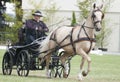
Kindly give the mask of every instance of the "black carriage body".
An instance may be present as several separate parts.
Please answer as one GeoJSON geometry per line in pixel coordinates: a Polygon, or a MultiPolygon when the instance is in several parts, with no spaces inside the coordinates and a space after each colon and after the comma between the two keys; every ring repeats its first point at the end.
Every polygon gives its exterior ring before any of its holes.
{"type": "Polygon", "coordinates": [[[37,41],[40,41],[38,40],[36,41],[30,44],[22,46],[15,45],[13,46],[8,46],[8,47],[4,55],[2,63],[2,70],[4,75],[10,75],[12,71],[13,68],[17,68],[18,74],[18,75],[22,75],[20,74],[20,70],[27,70],[27,73],[23,76],[27,76],[29,72],[29,70],[38,70],[32,67],[33,65],[32,61],[33,62],[34,60],[35,65],[39,65],[36,63],[39,63],[35,61],[38,57],[39,53],[39,49],[38,51],[40,45],[37,41]],[[24,63],[24,66],[21,65],[23,65],[24,63]],[[25,60],[27,61],[24,61],[25,60]],[[21,66],[21,69],[20,67],[21,66]]]}
{"type": "MultiPolygon", "coordinates": [[[[32,67],[33,66],[33,61],[35,65],[38,65],[37,63],[39,63],[36,61],[38,57],[39,54],[39,50],[38,50],[40,46],[40,44],[37,43],[32,43],[33,44],[25,45],[25,46],[13,46],[13,48],[15,50],[15,53],[12,55],[13,56],[13,58],[14,59],[13,62],[16,62],[14,63],[15,66],[17,64],[17,60],[20,54],[21,54],[21,52],[24,52],[27,53],[27,56],[31,59],[29,61],[30,62],[30,65],[29,65],[31,70],[37,70],[37,69],[34,69],[32,67]]],[[[39,70],[39,69],[38,70],[39,70]]]]}

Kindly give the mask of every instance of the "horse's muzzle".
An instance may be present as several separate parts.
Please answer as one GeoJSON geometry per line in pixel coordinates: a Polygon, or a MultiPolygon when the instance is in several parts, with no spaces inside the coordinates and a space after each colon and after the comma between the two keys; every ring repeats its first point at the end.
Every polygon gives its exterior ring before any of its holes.
{"type": "Polygon", "coordinates": [[[102,29],[97,27],[95,29],[96,31],[100,31],[102,29]]]}

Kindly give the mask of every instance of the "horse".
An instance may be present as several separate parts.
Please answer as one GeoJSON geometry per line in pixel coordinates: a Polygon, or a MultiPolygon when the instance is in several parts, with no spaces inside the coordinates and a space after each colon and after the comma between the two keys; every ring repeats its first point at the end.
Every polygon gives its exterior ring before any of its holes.
{"type": "Polygon", "coordinates": [[[50,77],[49,69],[49,65],[50,59],[52,52],[54,52],[57,47],[60,49],[60,48],[64,49],[65,53],[60,57],[61,62],[64,67],[63,73],[63,77],[66,78],[68,74],[67,73],[68,70],[66,69],[68,68],[65,62],[69,56],[80,55],[82,57],[80,67],[80,71],[78,75],[78,79],[81,80],[82,80],[83,76],[87,76],[91,69],[91,59],[89,55],[89,53],[95,46],[95,31],[100,31],[102,28],[102,21],[104,17],[104,12],[103,14],[102,9],[103,5],[99,6],[95,6],[97,5],[95,4],[94,3],[93,8],[88,17],[84,23],[85,24],[74,26],[62,26],[55,29],[51,32],[41,44],[40,52],[45,52],[41,54],[40,53],[39,58],[45,58],[46,60],[47,77],[50,77]],[[87,71],[83,70],[84,62],[87,61],[87,71]]]}

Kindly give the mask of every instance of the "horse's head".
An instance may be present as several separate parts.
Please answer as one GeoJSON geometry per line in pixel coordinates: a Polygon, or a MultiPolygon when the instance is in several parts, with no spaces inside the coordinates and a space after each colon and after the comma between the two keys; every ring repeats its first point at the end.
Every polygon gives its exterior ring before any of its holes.
{"type": "Polygon", "coordinates": [[[104,15],[102,11],[101,10],[103,6],[102,4],[100,7],[95,6],[97,5],[95,3],[93,6],[93,9],[91,17],[92,18],[94,27],[96,31],[100,31],[102,26],[102,20],[104,17],[104,15]]]}

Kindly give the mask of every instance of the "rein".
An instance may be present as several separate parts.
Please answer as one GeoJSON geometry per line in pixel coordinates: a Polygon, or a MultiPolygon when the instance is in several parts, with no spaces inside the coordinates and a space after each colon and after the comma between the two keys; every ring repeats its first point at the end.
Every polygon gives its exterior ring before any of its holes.
{"type": "Polygon", "coordinates": [[[88,28],[89,29],[96,29],[93,27],[85,26],[84,24],[86,23],[82,24],[84,25],[80,25],[79,23],[79,26],[88,28]]]}

